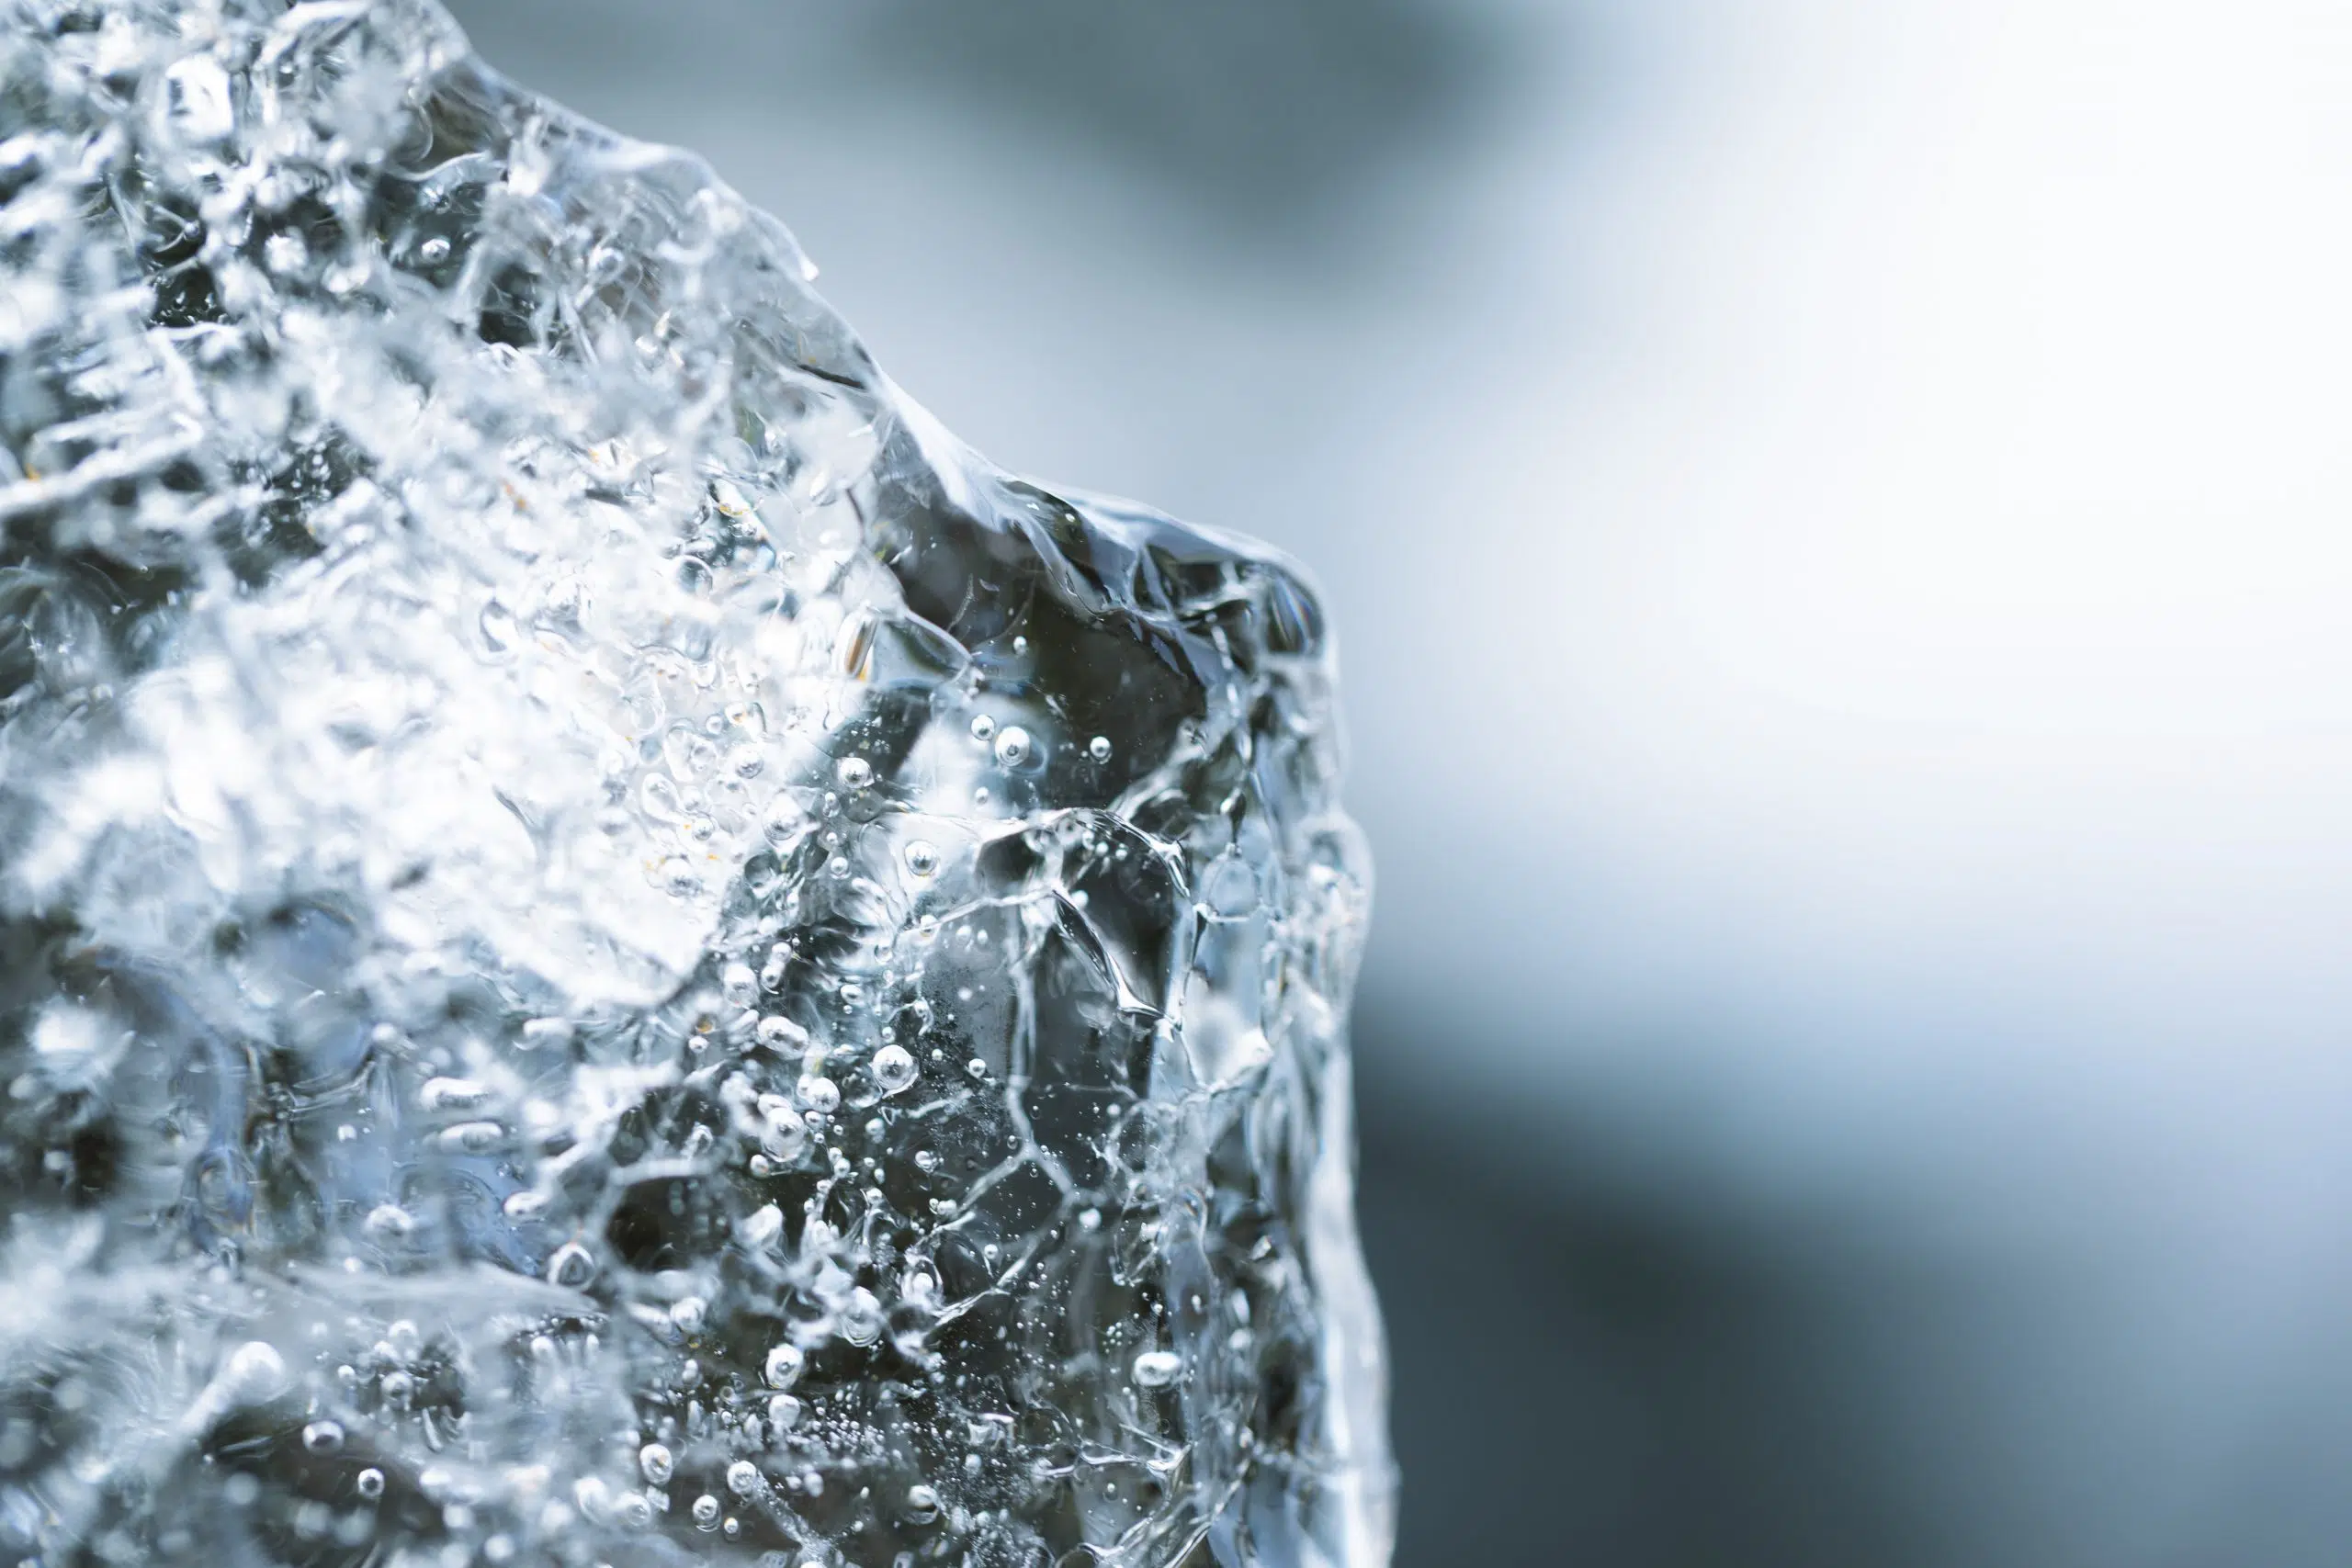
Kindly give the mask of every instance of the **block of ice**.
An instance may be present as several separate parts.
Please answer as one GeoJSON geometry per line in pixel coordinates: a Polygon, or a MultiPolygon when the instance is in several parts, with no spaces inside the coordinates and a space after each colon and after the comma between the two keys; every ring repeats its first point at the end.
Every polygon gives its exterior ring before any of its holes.
{"type": "Polygon", "coordinates": [[[1367,863],[1338,802],[1330,656],[1316,600],[1278,557],[1130,505],[1050,492],[987,466],[896,391],[819,297],[793,240],[688,156],[617,138],[497,79],[428,0],[0,0],[0,1558],[55,1564],[1251,1564],[1380,1568],[1390,1508],[1378,1324],[1352,1233],[1345,1010],[1366,913],[1367,863]]]}

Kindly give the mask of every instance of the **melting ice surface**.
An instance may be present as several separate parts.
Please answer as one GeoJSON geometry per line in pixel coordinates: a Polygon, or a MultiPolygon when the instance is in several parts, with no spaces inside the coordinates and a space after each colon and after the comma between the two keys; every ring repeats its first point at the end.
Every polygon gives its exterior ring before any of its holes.
{"type": "Polygon", "coordinates": [[[489,74],[428,0],[0,0],[0,1559],[51,1564],[1084,1564],[1380,1568],[1389,1536],[1379,1329],[1351,1224],[1344,1012],[1367,910],[1366,862],[1336,801],[1331,668],[1316,602],[1275,556],[1125,504],[1056,495],[993,470],[899,396],[812,290],[793,241],[687,156],[616,138],[489,74]]]}

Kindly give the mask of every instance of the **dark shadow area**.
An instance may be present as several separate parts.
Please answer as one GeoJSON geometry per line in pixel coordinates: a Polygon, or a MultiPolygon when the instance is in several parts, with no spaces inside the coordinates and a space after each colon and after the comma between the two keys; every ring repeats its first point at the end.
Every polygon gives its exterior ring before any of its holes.
{"type": "MultiPolygon", "coordinates": [[[[1493,18],[1435,0],[677,0],[659,7],[632,0],[452,0],[451,8],[486,59],[592,115],[611,115],[608,99],[660,91],[791,119],[854,142],[864,124],[921,103],[971,124],[979,139],[1042,140],[1046,157],[1095,157],[1249,246],[1322,237],[1404,163],[1462,149],[1518,76],[1511,38],[1493,18]]],[[[629,122],[621,129],[660,138],[661,126],[629,122]]]]}
{"type": "Polygon", "coordinates": [[[1048,136],[1074,138],[1241,222],[1295,225],[1380,174],[1399,156],[1422,153],[1490,98],[1509,61],[1508,48],[1470,15],[1428,0],[1035,0],[975,6],[963,0],[885,0],[861,8],[854,34],[879,68],[903,64],[985,114],[1015,114],[1048,136]]]}
{"type": "Polygon", "coordinates": [[[1636,1180],[1608,1151],[1621,1135],[1561,1114],[1540,1160],[1516,1160],[1507,1145],[1518,1129],[1471,1127],[1382,1076],[1383,1042],[1362,1052],[1360,1218],[1393,1349],[1393,1436],[1405,1483],[1396,1568],[1591,1562],[1616,1568],[1890,1568],[1956,1560],[1903,1449],[1903,1402],[1933,1378],[1885,1376],[1891,1333],[1917,1350],[1953,1312],[1937,1282],[1853,1236],[1764,1217],[1724,1194],[1636,1180]]]}

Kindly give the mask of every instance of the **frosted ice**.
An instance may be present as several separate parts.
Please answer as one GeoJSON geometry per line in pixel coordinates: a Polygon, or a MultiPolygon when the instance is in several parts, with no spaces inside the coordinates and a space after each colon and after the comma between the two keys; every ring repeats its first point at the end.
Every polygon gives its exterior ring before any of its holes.
{"type": "Polygon", "coordinates": [[[1337,803],[1330,659],[1316,601],[1276,556],[1125,504],[1052,493],[989,468],[895,391],[816,294],[794,242],[687,156],[619,139],[501,82],[426,0],[0,0],[0,1559],[57,1564],[1202,1564],[1380,1568],[1390,1510],[1378,1324],[1352,1233],[1344,1013],[1368,906],[1366,861],[1337,803]]]}

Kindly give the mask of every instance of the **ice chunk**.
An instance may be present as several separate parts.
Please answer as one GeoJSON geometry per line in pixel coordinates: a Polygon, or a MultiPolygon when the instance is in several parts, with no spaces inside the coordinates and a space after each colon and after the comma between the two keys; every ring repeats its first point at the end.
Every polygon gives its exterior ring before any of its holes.
{"type": "Polygon", "coordinates": [[[621,140],[500,81],[424,0],[8,0],[0,43],[0,1556],[146,1563],[1257,1563],[1378,1568],[1389,1537],[1379,1328],[1352,1233],[1344,1013],[1367,911],[1367,863],[1338,802],[1330,652],[1314,597],[1278,557],[1129,505],[1052,492],[989,468],[899,396],[816,295],[794,242],[688,156],[621,140]]]}

